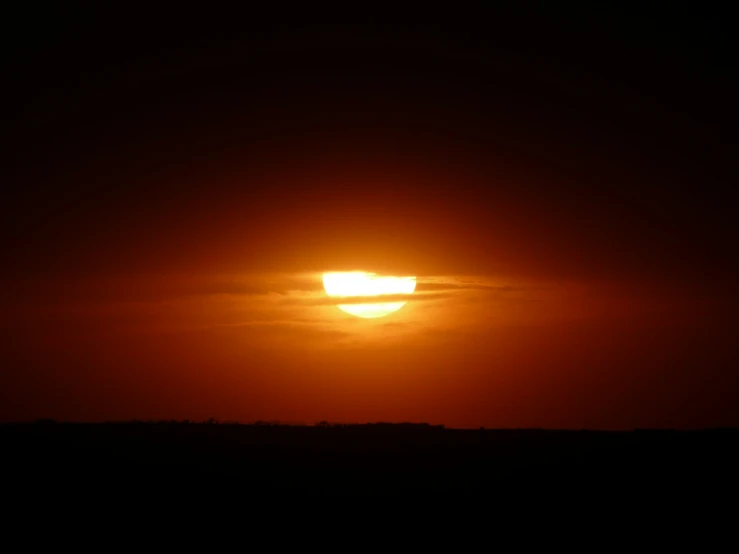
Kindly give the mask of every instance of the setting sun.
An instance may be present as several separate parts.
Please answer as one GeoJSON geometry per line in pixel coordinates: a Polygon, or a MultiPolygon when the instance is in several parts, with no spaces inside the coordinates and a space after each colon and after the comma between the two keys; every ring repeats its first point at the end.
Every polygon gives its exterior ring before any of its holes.
{"type": "MultiPolygon", "coordinates": [[[[331,272],[323,274],[323,282],[326,293],[331,297],[343,298],[360,297],[378,297],[378,301],[387,295],[404,295],[413,293],[416,285],[416,277],[379,276],[374,273],[356,271],[354,272],[331,272]]],[[[400,301],[336,304],[340,309],[352,315],[364,318],[375,318],[385,316],[400,309],[407,301],[400,301]]]]}

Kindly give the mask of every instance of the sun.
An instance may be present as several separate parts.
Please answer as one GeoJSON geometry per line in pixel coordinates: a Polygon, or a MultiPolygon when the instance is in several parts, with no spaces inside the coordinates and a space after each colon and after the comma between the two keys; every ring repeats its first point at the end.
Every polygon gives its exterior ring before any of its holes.
{"type": "Polygon", "coordinates": [[[378,297],[378,300],[365,303],[357,303],[337,304],[338,308],[354,316],[365,318],[376,318],[385,316],[400,309],[406,302],[405,300],[398,301],[382,302],[382,295],[409,295],[414,292],[416,285],[416,277],[379,276],[374,273],[359,271],[351,272],[332,272],[324,273],[323,278],[324,289],[329,296],[339,298],[362,297],[378,297]]]}

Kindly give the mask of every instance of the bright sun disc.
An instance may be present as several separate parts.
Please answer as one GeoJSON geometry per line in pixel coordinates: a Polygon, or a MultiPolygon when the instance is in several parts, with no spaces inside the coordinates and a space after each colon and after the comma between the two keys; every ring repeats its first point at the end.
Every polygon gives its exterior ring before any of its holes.
{"type": "Polygon", "coordinates": [[[355,316],[366,318],[375,318],[385,316],[400,309],[407,301],[382,302],[381,295],[394,295],[413,294],[416,284],[416,277],[378,276],[372,273],[356,271],[354,272],[331,272],[323,274],[323,282],[326,293],[331,297],[378,297],[378,302],[364,303],[336,304],[340,309],[355,316]]]}

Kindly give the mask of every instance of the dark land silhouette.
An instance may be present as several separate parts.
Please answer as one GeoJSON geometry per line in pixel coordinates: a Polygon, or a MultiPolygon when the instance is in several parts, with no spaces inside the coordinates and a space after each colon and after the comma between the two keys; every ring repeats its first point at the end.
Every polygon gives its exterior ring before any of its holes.
{"type": "Polygon", "coordinates": [[[170,498],[169,492],[239,498],[301,499],[314,497],[443,499],[535,498],[553,494],[607,501],[617,496],[633,500],[667,503],[676,498],[715,498],[738,491],[739,430],[730,428],[694,431],[636,430],[627,432],[520,429],[460,430],[425,424],[378,424],[297,426],[266,422],[251,424],[196,422],[58,423],[47,419],[31,423],[0,424],[1,465],[7,482],[6,492],[40,500],[92,494],[111,499],[120,493],[135,494],[141,499],[170,498]]]}

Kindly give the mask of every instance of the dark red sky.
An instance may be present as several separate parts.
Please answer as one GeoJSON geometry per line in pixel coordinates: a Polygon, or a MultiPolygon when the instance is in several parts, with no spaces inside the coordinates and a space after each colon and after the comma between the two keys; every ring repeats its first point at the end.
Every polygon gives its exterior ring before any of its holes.
{"type": "Polygon", "coordinates": [[[533,10],[487,16],[424,13],[404,21],[404,14],[342,22],[306,15],[213,19],[201,14],[131,14],[80,9],[44,15],[19,14],[7,51],[2,214],[3,319],[0,346],[0,419],[274,419],[290,421],[426,421],[456,426],[604,427],[739,425],[736,331],[737,230],[737,48],[722,14],[533,10]],[[370,323],[349,317],[325,301],[319,273],[343,268],[418,276],[418,295],[396,314],[370,323]]]}

